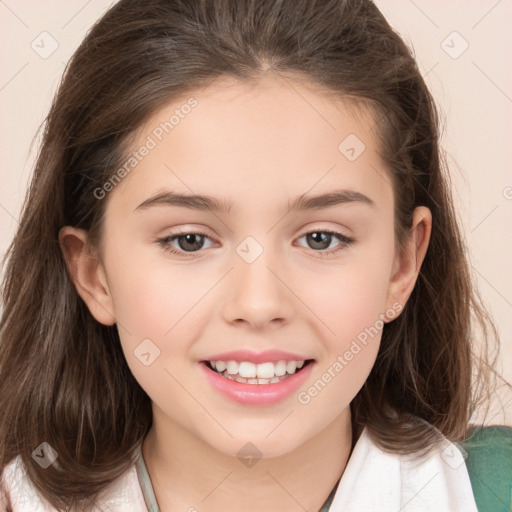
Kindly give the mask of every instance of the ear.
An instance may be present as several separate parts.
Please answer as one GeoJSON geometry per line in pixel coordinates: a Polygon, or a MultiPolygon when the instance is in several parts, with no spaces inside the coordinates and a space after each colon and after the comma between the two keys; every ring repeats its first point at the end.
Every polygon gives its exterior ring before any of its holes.
{"type": "Polygon", "coordinates": [[[65,226],[59,230],[59,241],[69,273],[77,291],[86,304],[94,318],[99,322],[105,325],[113,325],[115,320],[113,303],[103,266],[96,255],[90,252],[87,245],[88,235],[87,231],[69,226],[65,226]]]}
{"type": "Polygon", "coordinates": [[[387,300],[387,307],[391,308],[394,303],[399,303],[402,310],[410,296],[414,287],[429,244],[432,222],[432,216],[430,211],[427,207],[421,206],[414,209],[413,220],[409,238],[406,242],[402,254],[396,254],[394,260],[391,278],[388,289],[387,300]]]}

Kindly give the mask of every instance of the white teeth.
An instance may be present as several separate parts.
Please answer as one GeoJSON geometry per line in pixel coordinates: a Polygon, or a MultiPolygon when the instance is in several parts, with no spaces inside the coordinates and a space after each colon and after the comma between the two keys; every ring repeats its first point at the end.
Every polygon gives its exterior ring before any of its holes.
{"type": "Polygon", "coordinates": [[[270,362],[266,363],[258,364],[256,368],[258,378],[269,379],[274,377],[274,364],[270,362]]]}
{"type": "Polygon", "coordinates": [[[216,363],[212,364],[212,368],[213,367],[217,369],[217,371],[222,372],[227,368],[227,363],[224,361],[217,361],[216,363]],[[215,367],[214,365],[215,364],[215,367]]]}
{"type": "Polygon", "coordinates": [[[239,364],[235,361],[227,361],[227,372],[232,375],[234,375],[238,373],[239,364]]]}
{"type": "Polygon", "coordinates": [[[232,360],[226,361],[210,361],[211,367],[219,373],[231,376],[236,380],[236,377],[244,378],[243,382],[247,382],[247,379],[254,379],[256,384],[260,379],[272,381],[272,379],[284,376],[288,374],[291,375],[304,366],[305,361],[287,361],[281,360],[273,362],[268,362],[257,364],[251,362],[245,361],[240,362],[232,360]]]}
{"type": "Polygon", "coordinates": [[[255,378],[257,374],[256,370],[256,366],[254,363],[248,362],[240,362],[239,364],[238,373],[241,377],[248,378],[255,378]]]}
{"type": "Polygon", "coordinates": [[[274,377],[270,379],[260,378],[244,378],[237,374],[235,376],[228,374],[227,370],[221,373],[222,376],[240,383],[247,384],[254,384],[263,385],[277,383],[287,379],[292,375],[286,374],[282,377],[274,377]]]}
{"type": "Polygon", "coordinates": [[[285,361],[278,361],[276,365],[275,364],[275,368],[274,372],[275,376],[282,376],[286,374],[286,371],[287,365],[285,361]]]}
{"type": "Polygon", "coordinates": [[[295,373],[296,369],[297,366],[295,361],[289,361],[286,367],[287,373],[291,374],[295,373]]]}

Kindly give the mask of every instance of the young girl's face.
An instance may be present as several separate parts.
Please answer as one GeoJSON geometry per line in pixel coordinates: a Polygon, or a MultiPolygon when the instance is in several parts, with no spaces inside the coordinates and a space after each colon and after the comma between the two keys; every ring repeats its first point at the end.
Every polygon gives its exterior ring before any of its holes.
{"type": "Polygon", "coordinates": [[[348,412],[347,408],[369,374],[378,352],[383,322],[397,316],[412,289],[416,275],[414,249],[410,260],[400,259],[394,249],[393,189],[378,153],[373,117],[321,95],[301,82],[267,77],[256,86],[226,81],[183,97],[158,111],[140,130],[132,146],[134,160],[127,162],[123,180],[114,186],[106,184],[107,197],[98,199],[107,201],[103,238],[103,259],[98,273],[102,287],[88,303],[98,321],[117,323],[122,346],[131,372],[153,401],[154,424],[161,428],[183,429],[226,454],[235,455],[244,443],[251,440],[264,456],[277,456],[300,446],[348,412]],[[253,394],[237,393],[233,381],[226,379],[228,392],[220,391],[203,361],[218,360],[217,354],[245,349],[250,355],[232,358],[251,362],[252,356],[274,349],[288,354],[265,355],[259,362],[287,359],[310,360],[279,394],[270,389],[281,384],[253,384],[253,394]],[[215,210],[198,201],[172,205],[170,194],[207,196],[230,208],[215,210]],[[342,200],[313,202],[308,209],[290,208],[299,197],[309,198],[337,192],[342,200]]]}

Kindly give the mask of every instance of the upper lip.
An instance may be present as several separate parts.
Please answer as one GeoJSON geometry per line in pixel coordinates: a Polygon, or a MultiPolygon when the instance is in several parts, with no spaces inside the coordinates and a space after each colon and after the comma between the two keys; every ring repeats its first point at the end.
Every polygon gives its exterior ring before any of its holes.
{"type": "Polygon", "coordinates": [[[279,350],[268,350],[260,352],[255,352],[248,350],[238,350],[234,351],[226,352],[215,354],[204,359],[204,361],[227,361],[232,360],[240,362],[245,361],[251,362],[257,364],[267,362],[283,360],[286,361],[305,361],[309,359],[300,355],[279,350]]]}

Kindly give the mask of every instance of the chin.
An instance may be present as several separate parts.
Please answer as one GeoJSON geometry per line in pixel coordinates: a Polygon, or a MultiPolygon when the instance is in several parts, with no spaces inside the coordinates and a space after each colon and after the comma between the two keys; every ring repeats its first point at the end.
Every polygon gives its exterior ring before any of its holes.
{"type": "Polygon", "coordinates": [[[223,436],[223,442],[219,442],[218,438],[210,442],[206,441],[213,448],[226,455],[239,458],[243,464],[245,460],[280,457],[292,452],[300,447],[304,443],[297,439],[291,439],[284,430],[280,435],[276,432],[268,436],[268,433],[273,429],[268,429],[260,434],[246,435],[237,435],[232,431],[233,437],[223,436]]]}

